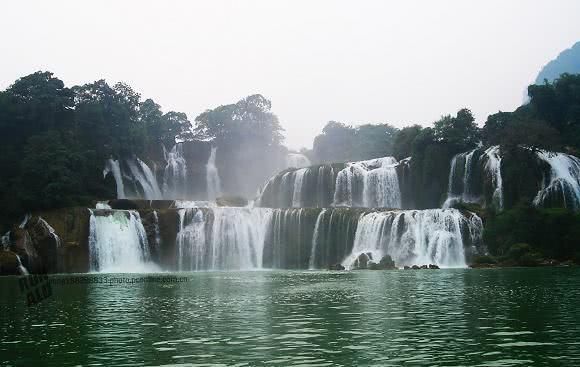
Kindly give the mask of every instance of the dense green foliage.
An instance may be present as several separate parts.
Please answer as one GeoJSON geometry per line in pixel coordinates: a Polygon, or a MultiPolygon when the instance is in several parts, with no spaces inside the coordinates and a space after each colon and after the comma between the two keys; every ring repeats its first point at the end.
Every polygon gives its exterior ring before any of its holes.
{"type": "Polygon", "coordinates": [[[397,129],[387,124],[366,124],[355,127],[334,121],[329,121],[323,129],[322,134],[315,137],[313,145],[313,153],[315,161],[323,163],[354,161],[364,160],[392,155],[392,146],[397,129]]]}
{"type": "Polygon", "coordinates": [[[111,87],[103,80],[71,88],[65,87],[64,83],[49,72],[37,72],[20,79],[0,94],[0,170],[3,174],[0,183],[0,200],[3,204],[1,215],[5,218],[12,218],[26,211],[75,205],[84,205],[93,199],[114,196],[114,188],[107,186],[101,175],[105,159],[123,157],[144,152],[152,145],[158,143],[173,144],[176,139],[185,139],[191,137],[191,126],[185,114],[174,112],[162,113],[159,105],[149,99],[142,102],[139,94],[123,83],[118,83],[111,87]]]}
{"type": "Polygon", "coordinates": [[[580,260],[580,214],[564,209],[543,209],[523,204],[499,213],[488,213],[484,233],[484,241],[492,255],[496,256],[501,261],[525,266],[532,265],[542,258],[561,260],[580,260]]]}
{"type": "Polygon", "coordinates": [[[225,192],[233,194],[249,196],[255,194],[257,188],[267,180],[272,173],[280,169],[281,162],[285,162],[287,150],[282,144],[283,140],[283,129],[276,115],[271,112],[271,102],[261,95],[257,94],[245,98],[233,104],[225,105],[204,112],[195,119],[194,138],[201,140],[212,140],[217,149],[217,163],[225,192]]]}

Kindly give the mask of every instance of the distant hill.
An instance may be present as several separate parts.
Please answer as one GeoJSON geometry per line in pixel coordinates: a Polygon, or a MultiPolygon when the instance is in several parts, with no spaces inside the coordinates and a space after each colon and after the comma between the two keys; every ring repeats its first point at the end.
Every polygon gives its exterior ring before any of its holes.
{"type": "Polygon", "coordinates": [[[538,75],[534,83],[535,84],[543,84],[545,79],[551,82],[562,74],[565,73],[576,74],[580,73],[580,42],[577,42],[574,46],[561,52],[556,58],[544,66],[538,75]]]}

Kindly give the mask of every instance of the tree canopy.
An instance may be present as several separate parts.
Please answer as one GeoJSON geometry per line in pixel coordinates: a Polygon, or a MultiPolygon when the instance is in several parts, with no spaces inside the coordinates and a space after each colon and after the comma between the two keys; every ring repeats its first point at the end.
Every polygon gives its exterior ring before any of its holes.
{"type": "Polygon", "coordinates": [[[142,102],[140,94],[124,83],[117,83],[111,87],[104,79],[68,89],[62,81],[49,72],[37,72],[19,79],[4,91],[0,92],[0,169],[4,174],[0,184],[0,199],[5,205],[2,215],[13,215],[32,210],[84,204],[95,198],[111,196],[110,189],[103,183],[102,172],[104,161],[109,158],[120,158],[142,153],[152,144],[174,145],[176,139],[191,139],[191,125],[184,113],[172,112],[162,113],[160,106],[150,99],[142,102]]]}

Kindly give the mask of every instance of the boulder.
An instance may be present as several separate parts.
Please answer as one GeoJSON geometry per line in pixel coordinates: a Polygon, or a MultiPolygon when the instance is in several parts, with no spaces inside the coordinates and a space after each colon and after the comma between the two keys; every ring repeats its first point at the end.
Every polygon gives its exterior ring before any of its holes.
{"type": "Polygon", "coordinates": [[[29,220],[25,227],[30,237],[31,242],[42,262],[42,266],[47,272],[54,273],[58,272],[59,268],[59,254],[58,252],[62,245],[62,241],[53,228],[41,217],[35,216],[29,220]]]}
{"type": "Polygon", "coordinates": [[[21,264],[16,253],[8,250],[0,250],[0,275],[21,275],[21,264]]]}
{"type": "Polygon", "coordinates": [[[405,265],[404,268],[404,270],[409,270],[412,268],[409,266],[405,265]]]}
{"type": "Polygon", "coordinates": [[[397,269],[394,262],[391,257],[390,255],[385,255],[385,256],[381,258],[381,260],[377,263],[370,261],[368,263],[368,268],[371,270],[392,270],[397,269]]]}
{"type": "Polygon", "coordinates": [[[363,270],[368,268],[369,261],[370,262],[372,262],[372,254],[370,253],[361,253],[356,259],[354,262],[353,267],[354,270],[363,270]]]}
{"type": "Polygon", "coordinates": [[[422,265],[421,264],[420,269],[428,269],[428,265],[422,265]]]}
{"type": "Polygon", "coordinates": [[[394,261],[390,255],[386,255],[380,260],[379,265],[382,269],[397,269],[394,261]]]}
{"type": "Polygon", "coordinates": [[[435,264],[429,264],[428,267],[430,269],[440,269],[440,267],[435,264]]]}
{"type": "Polygon", "coordinates": [[[335,271],[343,271],[347,269],[341,264],[339,262],[338,264],[330,265],[328,269],[328,270],[335,271]]]}
{"type": "Polygon", "coordinates": [[[37,272],[41,270],[42,266],[42,260],[35,248],[30,235],[28,231],[19,227],[14,227],[10,232],[10,237],[13,244],[12,250],[19,256],[23,266],[31,272],[37,272]]]}
{"type": "Polygon", "coordinates": [[[419,270],[421,268],[417,265],[412,265],[411,269],[415,270],[419,270]]]}

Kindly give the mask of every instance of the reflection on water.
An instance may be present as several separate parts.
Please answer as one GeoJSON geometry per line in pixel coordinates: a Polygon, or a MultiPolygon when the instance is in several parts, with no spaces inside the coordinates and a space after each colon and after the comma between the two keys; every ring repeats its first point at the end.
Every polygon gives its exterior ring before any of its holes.
{"type": "MultiPolygon", "coordinates": [[[[461,270],[365,272],[260,272],[228,273],[224,272],[184,273],[191,281],[183,283],[147,283],[113,286],[101,284],[81,285],[53,285],[54,296],[33,307],[27,309],[23,296],[18,293],[16,278],[0,278],[0,290],[3,296],[0,302],[0,365],[42,365],[63,366],[86,365],[136,365],[251,366],[256,365],[289,366],[373,365],[380,366],[417,365],[523,366],[536,365],[580,365],[580,312],[577,306],[580,296],[580,269],[548,269],[461,270]]],[[[99,277],[103,275],[92,274],[85,277],[99,277]]]]}

